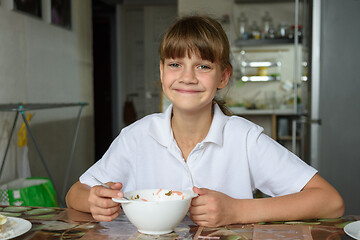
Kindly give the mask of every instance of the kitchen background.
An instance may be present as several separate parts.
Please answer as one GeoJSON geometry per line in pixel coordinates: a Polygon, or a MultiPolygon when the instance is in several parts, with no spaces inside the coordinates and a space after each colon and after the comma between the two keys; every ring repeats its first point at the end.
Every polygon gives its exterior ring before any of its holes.
{"type": "MultiPolygon", "coordinates": [[[[358,43],[360,35],[356,30],[359,19],[360,2],[356,0],[299,1],[279,0],[275,1],[257,0],[180,0],[176,1],[154,0],[116,0],[72,1],[71,28],[53,24],[49,14],[50,0],[42,0],[43,15],[39,18],[27,15],[15,10],[13,0],[1,0],[0,5],[0,94],[0,103],[35,102],[47,103],[60,102],[88,102],[90,106],[84,107],[68,186],[62,186],[77,110],[69,109],[37,111],[31,123],[32,128],[59,188],[69,188],[84,170],[100,157],[122,128],[134,120],[150,113],[161,111],[169,104],[160,92],[157,47],[162,34],[169,24],[179,15],[198,13],[210,14],[221,21],[231,41],[233,62],[235,72],[229,92],[224,92],[227,102],[234,113],[245,117],[264,127],[265,132],[316,167],[324,177],[338,189],[345,199],[348,213],[359,214],[360,193],[357,186],[360,181],[359,119],[360,115],[359,99],[360,81],[358,74],[360,49],[358,43]]],[[[5,182],[17,177],[17,164],[20,154],[14,139],[0,182],[5,182]]],[[[0,111],[1,136],[0,141],[0,152],[4,153],[14,114],[0,111]]],[[[31,141],[29,141],[29,156],[32,176],[47,176],[31,141]]]]}

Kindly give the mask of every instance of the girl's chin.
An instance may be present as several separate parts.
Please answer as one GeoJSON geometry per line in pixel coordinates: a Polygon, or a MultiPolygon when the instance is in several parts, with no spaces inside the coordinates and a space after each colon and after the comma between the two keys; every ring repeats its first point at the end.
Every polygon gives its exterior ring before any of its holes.
{"type": "Polygon", "coordinates": [[[192,104],[187,104],[183,102],[180,104],[173,104],[173,107],[174,109],[186,112],[195,113],[199,113],[199,112],[204,110],[208,108],[210,111],[211,109],[211,102],[207,104],[198,104],[200,105],[192,104]]]}

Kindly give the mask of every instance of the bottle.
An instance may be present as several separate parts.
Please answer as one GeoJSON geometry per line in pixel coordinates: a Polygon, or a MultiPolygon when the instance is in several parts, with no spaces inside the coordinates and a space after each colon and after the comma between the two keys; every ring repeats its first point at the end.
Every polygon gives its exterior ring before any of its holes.
{"type": "MultiPolygon", "coordinates": [[[[293,39],[295,35],[295,25],[293,25],[292,24],[291,29],[288,34],[288,38],[293,39]]],[[[303,38],[302,37],[302,25],[298,25],[298,33],[297,31],[299,39],[303,38]]]]}
{"type": "Polygon", "coordinates": [[[270,24],[270,27],[268,33],[267,38],[272,39],[276,38],[276,35],[277,33],[273,24],[270,24]]]}
{"type": "Polygon", "coordinates": [[[261,38],[261,34],[260,29],[256,21],[253,21],[252,25],[251,26],[251,34],[252,38],[256,39],[260,39],[261,38]]]}
{"type": "Polygon", "coordinates": [[[268,76],[268,67],[258,67],[257,70],[257,75],[260,76],[268,76]]]}
{"type": "Polygon", "coordinates": [[[247,26],[247,19],[244,13],[242,12],[241,12],[239,17],[238,20],[239,34],[240,38],[244,40],[248,39],[249,35],[248,37],[247,26]]]}
{"type": "Polygon", "coordinates": [[[268,11],[266,11],[265,14],[262,19],[262,32],[261,37],[264,38],[268,38],[270,27],[272,23],[272,19],[268,11]]]}
{"type": "Polygon", "coordinates": [[[283,22],[279,24],[278,27],[278,37],[281,38],[290,38],[289,33],[288,25],[285,23],[283,22]]]}

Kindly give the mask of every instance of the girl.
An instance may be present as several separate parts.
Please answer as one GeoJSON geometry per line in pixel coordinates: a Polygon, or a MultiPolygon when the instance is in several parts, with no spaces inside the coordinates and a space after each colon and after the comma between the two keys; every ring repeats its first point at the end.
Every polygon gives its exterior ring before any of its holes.
{"type": "Polygon", "coordinates": [[[333,218],[341,216],[344,210],[343,200],[336,190],[317,174],[316,170],[306,164],[296,156],[267,136],[262,133],[262,128],[240,117],[225,115],[223,107],[214,100],[217,90],[227,86],[232,70],[228,39],[220,24],[211,18],[203,16],[182,17],[170,27],[159,47],[160,59],[160,73],[163,91],[172,104],[164,113],[150,115],[123,129],[103,157],[83,174],[78,182],[71,187],[66,198],[68,207],[87,212],[91,212],[94,218],[100,221],[111,221],[119,215],[120,205],[112,201],[111,197],[123,197],[123,192],[139,189],[152,188],[183,189],[192,188],[199,196],[192,201],[190,215],[195,224],[211,227],[237,223],[318,218],[333,218]],[[258,189],[272,198],[253,199],[253,192],[258,189]],[[100,186],[92,179],[91,174],[107,184],[111,189],[100,186]]]}

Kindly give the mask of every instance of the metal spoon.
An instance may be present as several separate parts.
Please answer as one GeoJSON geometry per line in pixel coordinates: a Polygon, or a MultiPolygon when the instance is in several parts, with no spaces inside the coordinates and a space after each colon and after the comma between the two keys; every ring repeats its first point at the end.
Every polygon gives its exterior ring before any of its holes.
{"type": "MultiPolygon", "coordinates": [[[[103,186],[108,189],[112,189],[104,183],[102,182],[92,175],[90,176],[96,181],[103,186]]],[[[131,200],[124,196],[123,195],[123,199],[131,201],[131,200]]]]}

